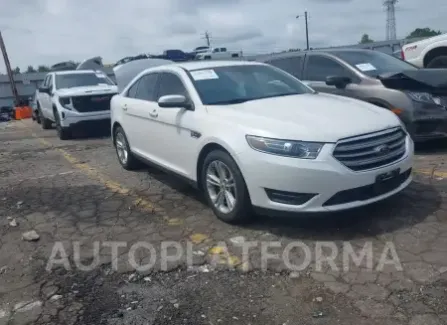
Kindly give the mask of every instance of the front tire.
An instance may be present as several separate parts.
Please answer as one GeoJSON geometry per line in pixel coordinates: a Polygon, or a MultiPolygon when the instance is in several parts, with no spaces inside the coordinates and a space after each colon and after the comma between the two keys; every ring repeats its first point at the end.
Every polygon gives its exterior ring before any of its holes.
{"type": "Polygon", "coordinates": [[[72,133],[70,128],[61,126],[59,114],[56,112],[54,112],[54,114],[56,122],[56,129],[58,136],[60,140],[68,140],[72,138],[72,133]]]}
{"type": "Polygon", "coordinates": [[[202,187],[207,200],[216,216],[223,221],[229,223],[238,223],[247,222],[252,216],[252,209],[249,194],[242,174],[236,163],[229,154],[221,150],[216,150],[209,153],[206,157],[203,164],[201,172],[202,187]]]}
{"type": "Polygon", "coordinates": [[[433,69],[440,68],[447,68],[447,55],[442,55],[434,58],[428,63],[427,68],[433,69]]]}
{"type": "Polygon", "coordinates": [[[134,170],[141,166],[140,162],[135,157],[132,153],[126,136],[124,130],[120,126],[115,129],[114,135],[114,144],[119,162],[124,169],[129,170],[134,170]]]}

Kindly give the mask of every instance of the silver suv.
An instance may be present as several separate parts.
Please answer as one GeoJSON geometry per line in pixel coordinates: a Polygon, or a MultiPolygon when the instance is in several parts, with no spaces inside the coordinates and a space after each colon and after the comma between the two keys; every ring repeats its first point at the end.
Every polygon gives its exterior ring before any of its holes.
{"type": "Polygon", "coordinates": [[[293,52],[257,57],[253,60],[267,63],[282,69],[298,78],[317,91],[360,99],[390,110],[399,116],[406,126],[415,141],[421,142],[427,140],[447,137],[447,70],[431,70],[419,69],[408,63],[392,56],[377,51],[353,49],[335,49],[304,52],[293,52]]]}

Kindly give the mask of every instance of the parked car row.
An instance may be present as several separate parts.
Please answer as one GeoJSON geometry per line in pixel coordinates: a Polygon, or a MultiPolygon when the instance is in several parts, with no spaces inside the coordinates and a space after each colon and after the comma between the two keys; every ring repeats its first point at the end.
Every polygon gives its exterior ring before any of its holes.
{"type": "MultiPolygon", "coordinates": [[[[45,118],[55,122],[62,140],[67,124],[61,119],[80,121],[80,115],[90,120],[95,114],[87,114],[88,107],[94,108],[111,127],[113,144],[120,164],[129,171],[145,164],[153,164],[186,180],[202,191],[217,217],[227,222],[243,222],[256,212],[275,215],[302,212],[322,212],[343,210],[365,205],[390,197],[410,184],[415,141],[447,137],[446,80],[445,71],[419,69],[410,64],[380,52],[346,49],[288,53],[254,58],[252,62],[215,60],[188,62],[173,62],[161,59],[143,59],[126,63],[114,68],[117,86],[106,79],[62,85],[59,74],[72,74],[67,71],[49,74],[38,96],[37,105],[47,101],[45,118]],[[109,91],[99,111],[91,93],[100,89],[109,91]],[[79,103],[88,94],[91,100],[79,103]],[[56,108],[49,112],[51,105],[56,108]]],[[[82,71],[83,74],[97,75],[95,71],[82,71]]],[[[79,75],[71,77],[80,81],[79,75]]]]}
{"type": "Polygon", "coordinates": [[[242,51],[228,51],[226,47],[216,47],[214,48],[206,46],[201,46],[196,48],[191,52],[185,52],[181,50],[175,49],[166,50],[160,55],[146,54],[142,54],[135,56],[126,57],[121,59],[116,62],[114,66],[118,66],[132,61],[148,59],[148,58],[169,60],[175,62],[181,62],[197,60],[217,60],[237,58],[242,58],[242,51]]]}

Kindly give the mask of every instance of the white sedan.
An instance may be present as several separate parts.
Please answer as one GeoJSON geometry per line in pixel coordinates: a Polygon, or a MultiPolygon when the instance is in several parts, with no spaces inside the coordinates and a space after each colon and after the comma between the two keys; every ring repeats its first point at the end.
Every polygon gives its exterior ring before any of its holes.
{"type": "Polygon", "coordinates": [[[217,217],[227,222],[239,222],[248,219],[254,210],[275,215],[280,213],[337,211],[364,205],[384,199],[404,189],[411,181],[414,145],[400,121],[392,112],[362,101],[316,92],[294,77],[272,66],[255,62],[213,61],[170,64],[147,69],[136,76],[111,102],[112,135],[120,164],[127,170],[135,168],[142,162],[154,164],[184,178],[202,190],[217,217]]]}

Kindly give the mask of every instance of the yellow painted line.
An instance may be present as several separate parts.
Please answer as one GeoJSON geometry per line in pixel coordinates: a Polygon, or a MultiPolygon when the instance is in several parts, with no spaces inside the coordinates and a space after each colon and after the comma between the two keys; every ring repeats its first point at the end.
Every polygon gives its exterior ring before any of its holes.
{"type": "Polygon", "coordinates": [[[438,171],[435,169],[434,171],[429,169],[415,169],[413,172],[413,173],[427,175],[439,178],[447,178],[447,171],[438,171]]]}
{"type": "MultiPolygon", "coordinates": [[[[114,181],[109,179],[100,173],[99,171],[88,164],[80,161],[65,150],[60,148],[53,148],[62,155],[64,159],[88,176],[98,181],[113,192],[125,195],[132,194],[137,197],[133,203],[133,207],[137,207],[146,212],[152,213],[157,212],[165,214],[163,208],[144,198],[135,194],[129,189],[114,181]]],[[[169,225],[179,225],[183,223],[181,219],[175,218],[171,218],[165,215],[162,219],[169,225]]],[[[49,147],[54,147],[51,143],[44,139],[39,137],[33,132],[30,133],[42,144],[49,147]]]]}

